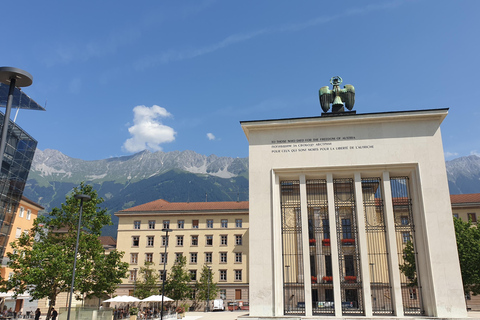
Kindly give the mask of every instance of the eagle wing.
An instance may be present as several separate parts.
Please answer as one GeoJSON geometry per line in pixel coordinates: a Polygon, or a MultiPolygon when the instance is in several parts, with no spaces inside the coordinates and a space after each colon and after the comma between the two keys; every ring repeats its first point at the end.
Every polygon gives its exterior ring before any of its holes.
{"type": "Polygon", "coordinates": [[[334,96],[332,91],[330,90],[328,86],[323,86],[325,87],[321,87],[319,91],[319,98],[321,106],[323,111],[326,112],[330,109],[330,105],[333,101],[334,96]]]}
{"type": "Polygon", "coordinates": [[[341,95],[342,100],[345,104],[345,106],[348,110],[352,110],[353,107],[355,102],[355,90],[353,86],[351,85],[345,85],[341,95]]]}

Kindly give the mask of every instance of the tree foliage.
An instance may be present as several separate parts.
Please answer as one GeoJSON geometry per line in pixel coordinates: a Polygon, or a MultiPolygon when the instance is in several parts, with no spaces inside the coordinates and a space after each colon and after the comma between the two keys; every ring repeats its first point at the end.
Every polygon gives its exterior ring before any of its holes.
{"type": "MultiPolygon", "coordinates": [[[[106,254],[99,239],[102,227],[111,224],[111,217],[99,205],[104,201],[91,186],[81,182],[79,187],[74,188],[72,192],[66,196],[66,202],[59,208],[53,208],[49,215],[39,216],[34,222],[32,229],[27,233],[23,234],[11,244],[14,252],[7,254],[9,260],[7,266],[13,270],[13,274],[9,279],[1,281],[0,291],[14,290],[15,294],[29,293],[33,300],[48,298],[54,306],[58,293],[70,291],[79,216],[80,200],[74,198],[74,194],[85,194],[90,196],[92,200],[83,202],[82,219],[75,278],[75,292],[77,299],[113,293],[127,273],[128,264],[120,261],[124,253],[114,250],[106,254]]],[[[51,308],[46,316],[50,317],[51,308]]]]}
{"type": "Polygon", "coordinates": [[[171,269],[168,275],[167,279],[165,283],[165,292],[166,296],[175,300],[178,307],[178,301],[185,300],[190,297],[190,294],[192,289],[189,283],[191,281],[189,272],[186,267],[186,257],[182,256],[176,260],[174,265],[171,269]]]}
{"type": "Polygon", "coordinates": [[[465,222],[458,218],[454,218],[454,224],[460,265],[465,295],[471,292],[475,295],[480,294],[480,230],[478,225],[473,225],[471,221],[465,222]]]}
{"type": "Polygon", "coordinates": [[[200,301],[213,300],[216,298],[219,289],[217,285],[213,280],[214,273],[205,264],[202,269],[199,281],[196,284],[196,296],[200,301]]]}
{"type": "Polygon", "coordinates": [[[140,299],[144,299],[152,295],[159,295],[159,282],[160,276],[156,270],[152,268],[155,264],[152,262],[145,262],[144,266],[139,268],[139,275],[141,279],[135,283],[135,290],[134,295],[140,299]]]}
{"type": "Polygon", "coordinates": [[[415,255],[413,243],[410,239],[406,244],[404,249],[403,252],[404,263],[399,265],[399,267],[400,271],[404,274],[409,282],[409,286],[414,287],[412,286],[417,286],[417,279],[416,270],[415,255]]]}

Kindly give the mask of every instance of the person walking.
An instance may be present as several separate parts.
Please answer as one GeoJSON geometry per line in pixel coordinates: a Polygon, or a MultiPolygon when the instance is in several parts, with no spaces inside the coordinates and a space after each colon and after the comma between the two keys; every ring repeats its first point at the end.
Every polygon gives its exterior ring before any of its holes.
{"type": "Polygon", "coordinates": [[[38,320],[39,320],[41,315],[41,313],[40,308],[37,308],[35,312],[35,318],[33,319],[38,320]]]}
{"type": "Polygon", "coordinates": [[[54,309],[56,308],[52,308],[51,318],[52,320],[56,320],[57,316],[58,316],[58,312],[54,309]]]}

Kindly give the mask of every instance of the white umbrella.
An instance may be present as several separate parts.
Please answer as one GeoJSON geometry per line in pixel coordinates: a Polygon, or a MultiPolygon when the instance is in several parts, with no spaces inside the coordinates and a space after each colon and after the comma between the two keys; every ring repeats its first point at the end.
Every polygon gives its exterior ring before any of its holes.
{"type": "MultiPolygon", "coordinates": [[[[149,297],[142,300],[140,301],[145,302],[161,302],[162,300],[162,295],[153,295],[149,297]]],[[[163,296],[163,301],[172,301],[174,300],[166,296],[163,296]]]]}
{"type": "Polygon", "coordinates": [[[110,302],[127,303],[138,302],[142,300],[132,296],[127,296],[123,295],[125,296],[119,296],[109,299],[102,301],[105,302],[110,302]]]}

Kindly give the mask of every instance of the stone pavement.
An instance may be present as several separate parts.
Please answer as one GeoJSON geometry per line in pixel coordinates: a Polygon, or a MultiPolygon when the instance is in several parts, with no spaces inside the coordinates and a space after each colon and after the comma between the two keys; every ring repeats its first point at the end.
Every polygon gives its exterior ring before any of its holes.
{"type": "MultiPolygon", "coordinates": [[[[242,311],[229,312],[229,311],[209,312],[208,313],[202,312],[187,312],[183,320],[236,320],[238,316],[243,316],[248,314],[248,312],[242,311]]],[[[468,312],[469,319],[480,319],[480,312],[468,312]]]]}
{"type": "Polygon", "coordinates": [[[218,311],[214,312],[187,312],[185,318],[184,316],[183,320],[235,320],[240,316],[247,315],[249,311],[233,311],[235,312],[227,311],[218,311]]]}

